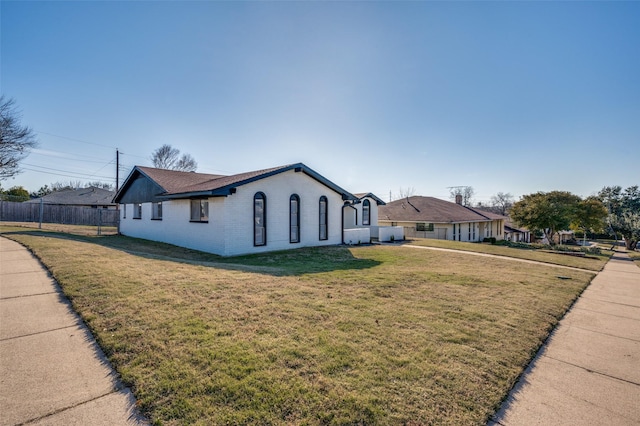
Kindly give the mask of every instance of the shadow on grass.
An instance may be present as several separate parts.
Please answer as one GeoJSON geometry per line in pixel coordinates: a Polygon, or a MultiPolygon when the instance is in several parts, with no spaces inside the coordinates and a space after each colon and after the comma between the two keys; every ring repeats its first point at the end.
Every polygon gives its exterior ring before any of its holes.
{"type": "Polygon", "coordinates": [[[17,235],[25,235],[61,239],[92,244],[148,259],[169,261],[209,267],[260,273],[276,276],[300,275],[345,270],[359,270],[374,267],[382,263],[375,260],[358,258],[354,257],[350,249],[345,246],[333,246],[311,247],[280,251],[231,257],[225,257],[159,242],[118,235],[106,236],[88,236],[50,231],[24,229],[17,231],[0,231],[0,235],[4,236],[17,235]]]}

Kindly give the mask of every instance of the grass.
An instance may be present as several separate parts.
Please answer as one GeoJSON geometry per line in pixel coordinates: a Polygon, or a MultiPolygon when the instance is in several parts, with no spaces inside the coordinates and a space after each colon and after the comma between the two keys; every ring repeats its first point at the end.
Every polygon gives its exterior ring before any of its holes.
{"type": "MultiPolygon", "coordinates": [[[[64,224],[44,223],[40,224],[37,222],[2,222],[2,226],[7,227],[38,229],[80,235],[98,235],[99,226],[68,225],[64,224]]],[[[117,235],[117,227],[113,226],[100,226],[100,235],[117,235]]]]}
{"type": "Polygon", "coordinates": [[[636,251],[634,252],[628,252],[629,255],[632,260],[639,266],[640,266],[640,252],[636,251]]]}
{"type": "Polygon", "coordinates": [[[2,227],[3,235],[27,245],[50,269],[127,385],[132,387],[141,409],[155,424],[307,424],[311,425],[380,424],[485,424],[555,324],[593,277],[592,273],[447,252],[385,246],[316,248],[232,258],[223,258],[163,244],[117,236],[89,237],[2,227]]]}
{"type": "Polygon", "coordinates": [[[529,260],[596,271],[601,271],[613,252],[603,249],[601,255],[589,255],[583,258],[564,255],[562,254],[536,250],[522,249],[496,245],[473,243],[431,239],[413,239],[408,242],[408,244],[421,246],[484,253],[529,260]]]}

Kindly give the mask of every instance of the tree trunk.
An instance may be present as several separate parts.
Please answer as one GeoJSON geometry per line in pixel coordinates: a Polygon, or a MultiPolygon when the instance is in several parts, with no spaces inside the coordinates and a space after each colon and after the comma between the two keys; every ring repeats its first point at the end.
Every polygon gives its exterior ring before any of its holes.
{"type": "Polygon", "coordinates": [[[553,237],[555,233],[552,229],[546,230],[548,229],[544,229],[543,232],[548,241],[549,245],[554,246],[555,244],[553,237]]]}

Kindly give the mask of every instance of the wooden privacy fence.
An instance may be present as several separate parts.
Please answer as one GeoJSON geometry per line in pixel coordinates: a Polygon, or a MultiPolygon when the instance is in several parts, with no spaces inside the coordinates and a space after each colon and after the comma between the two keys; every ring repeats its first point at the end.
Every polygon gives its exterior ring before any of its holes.
{"type": "Polygon", "coordinates": [[[0,201],[0,221],[11,222],[32,222],[91,226],[118,226],[119,215],[119,211],[114,209],[92,208],[77,206],[60,205],[41,203],[24,203],[4,201],[0,201]]]}

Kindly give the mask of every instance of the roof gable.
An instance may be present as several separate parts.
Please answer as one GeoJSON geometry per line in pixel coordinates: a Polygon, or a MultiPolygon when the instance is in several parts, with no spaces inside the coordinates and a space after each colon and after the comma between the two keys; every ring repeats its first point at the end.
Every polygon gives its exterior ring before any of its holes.
{"type": "Polygon", "coordinates": [[[354,194],[360,201],[364,198],[372,198],[375,202],[376,200],[377,205],[385,205],[386,203],[381,199],[374,194],[370,192],[368,193],[360,193],[354,194]]]}

